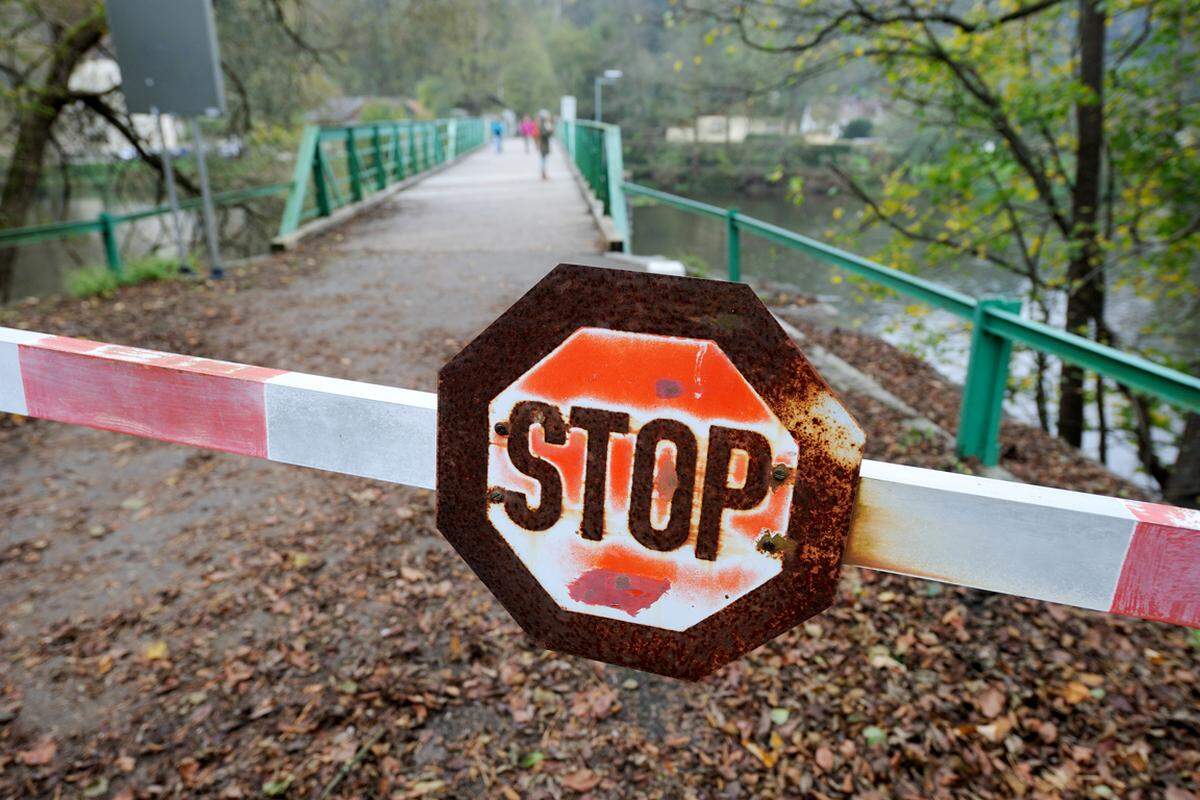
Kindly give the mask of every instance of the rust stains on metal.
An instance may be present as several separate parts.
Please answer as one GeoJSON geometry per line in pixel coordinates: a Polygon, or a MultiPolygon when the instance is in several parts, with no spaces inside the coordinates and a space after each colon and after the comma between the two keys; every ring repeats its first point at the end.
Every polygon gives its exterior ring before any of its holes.
{"type": "MultiPolygon", "coordinates": [[[[561,264],[445,366],[439,374],[438,469],[438,527],[519,624],[534,639],[552,649],[685,679],[699,679],[829,606],[834,599],[857,486],[864,435],[814,369],[750,289],[744,285],[561,264]],[[772,533],[771,543],[782,563],[779,574],[683,631],[567,611],[546,592],[488,520],[488,450],[496,444],[488,418],[490,401],[582,327],[712,341],[719,347],[790,434],[799,448],[798,464],[786,479],[794,483],[786,529],[772,533]]],[[[741,440],[729,444],[750,456],[742,487],[709,486],[724,508],[736,508],[779,486],[770,458],[755,458],[755,443],[741,440]]],[[[631,609],[652,597],[654,586],[640,584],[628,573],[596,574],[571,589],[602,603],[622,603],[631,609]]],[[[520,493],[505,489],[505,509],[539,523],[539,514],[520,493]]],[[[531,421],[548,422],[557,435],[556,409],[531,409],[531,421]]],[[[513,415],[509,418],[510,436],[498,445],[509,448],[527,427],[513,415]]],[[[676,386],[654,386],[658,396],[669,396],[676,386]]],[[[690,507],[700,498],[673,496],[690,507]]],[[[557,472],[543,485],[556,486],[557,472]]]]}
{"type": "Polygon", "coordinates": [[[796,543],[784,534],[765,530],[756,543],[756,549],[761,552],[781,558],[789,554],[796,549],[796,543]]]}
{"type": "Polygon", "coordinates": [[[896,508],[870,502],[870,498],[860,494],[853,514],[850,533],[843,561],[848,565],[924,578],[949,583],[961,584],[968,583],[967,578],[931,568],[928,564],[922,565],[922,553],[912,545],[918,538],[906,536],[905,531],[912,529],[913,521],[896,508]]]}

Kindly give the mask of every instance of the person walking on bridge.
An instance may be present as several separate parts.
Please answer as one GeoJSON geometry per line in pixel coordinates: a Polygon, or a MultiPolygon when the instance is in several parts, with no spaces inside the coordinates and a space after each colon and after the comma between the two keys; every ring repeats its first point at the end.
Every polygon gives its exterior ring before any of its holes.
{"type": "Polygon", "coordinates": [[[544,109],[539,112],[536,129],[541,175],[542,180],[548,180],[547,162],[550,149],[550,141],[554,132],[554,124],[549,112],[544,109]]]}
{"type": "Polygon", "coordinates": [[[524,152],[528,154],[530,151],[530,145],[531,139],[535,138],[537,134],[537,127],[532,118],[529,114],[525,114],[522,119],[519,126],[519,132],[523,140],[524,146],[524,152]]]}
{"type": "Polygon", "coordinates": [[[499,155],[502,151],[502,145],[504,129],[504,123],[498,118],[492,121],[491,126],[491,130],[495,146],[495,152],[499,155]]]}

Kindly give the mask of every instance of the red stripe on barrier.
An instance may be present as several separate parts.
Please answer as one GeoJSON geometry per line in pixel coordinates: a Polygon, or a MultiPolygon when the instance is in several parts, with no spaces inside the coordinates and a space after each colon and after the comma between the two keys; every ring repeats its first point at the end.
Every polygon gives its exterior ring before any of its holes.
{"type": "Polygon", "coordinates": [[[54,336],[31,346],[20,345],[19,356],[28,410],[32,416],[230,452],[261,457],[268,455],[263,382],[281,371],[54,336]]]}
{"type": "Polygon", "coordinates": [[[1129,501],[1125,503],[1138,520],[1123,566],[1110,612],[1196,627],[1200,627],[1200,532],[1197,528],[1200,513],[1162,505],[1129,501]]]}

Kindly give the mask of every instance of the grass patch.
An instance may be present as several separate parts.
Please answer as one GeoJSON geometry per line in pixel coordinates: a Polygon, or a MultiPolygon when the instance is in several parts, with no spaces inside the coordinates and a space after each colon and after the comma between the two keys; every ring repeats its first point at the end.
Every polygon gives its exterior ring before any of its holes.
{"type": "Polygon", "coordinates": [[[77,299],[111,296],[120,287],[161,280],[171,280],[179,276],[178,262],[174,259],[162,256],[150,255],[124,264],[120,276],[103,266],[90,266],[68,272],[65,277],[64,284],[68,294],[77,299]]]}
{"type": "Polygon", "coordinates": [[[705,278],[711,278],[713,274],[712,268],[705,259],[693,253],[685,253],[687,254],[668,256],[682,263],[690,276],[705,278]]]}

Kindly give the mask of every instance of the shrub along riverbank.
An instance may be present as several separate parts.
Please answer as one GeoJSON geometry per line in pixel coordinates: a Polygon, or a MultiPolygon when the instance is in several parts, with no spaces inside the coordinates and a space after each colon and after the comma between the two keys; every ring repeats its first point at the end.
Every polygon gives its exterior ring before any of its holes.
{"type": "Polygon", "coordinates": [[[669,143],[660,138],[634,134],[625,145],[624,165],[635,180],[681,193],[697,193],[739,191],[754,195],[785,194],[796,177],[802,178],[806,187],[818,190],[835,184],[835,177],[827,167],[832,161],[863,160],[871,164],[883,155],[882,146],[871,142],[859,143],[841,141],[829,144],[811,144],[799,139],[773,136],[749,136],[741,143],[669,143]]]}

